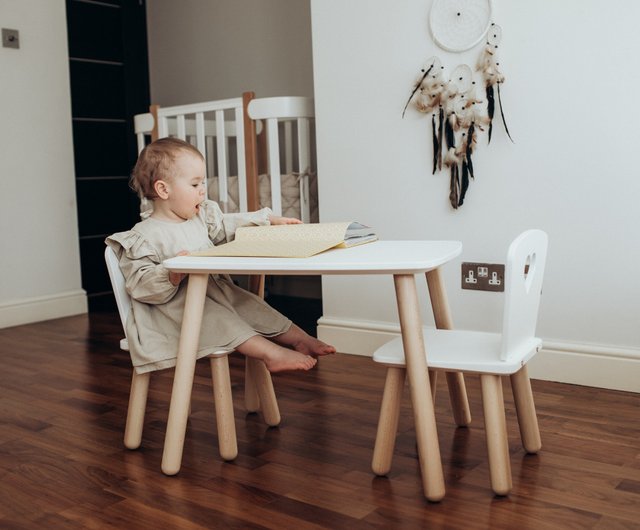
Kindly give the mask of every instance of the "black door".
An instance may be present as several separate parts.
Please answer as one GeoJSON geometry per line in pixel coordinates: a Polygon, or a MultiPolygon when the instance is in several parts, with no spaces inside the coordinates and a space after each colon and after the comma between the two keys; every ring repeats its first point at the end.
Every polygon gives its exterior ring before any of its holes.
{"type": "Polygon", "coordinates": [[[88,295],[89,311],[115,308],[110,284],[104,263],[104,238],[111,233],[129,229],[138,219],[138,200],[128,187],[129,176],[136,159],[136,143],[133,131],[133,115],[149,111],[149,83],[145,4],[144,0],[66,0],[67,14],[74,150],[82,280],[82,284],[88,295]]]}

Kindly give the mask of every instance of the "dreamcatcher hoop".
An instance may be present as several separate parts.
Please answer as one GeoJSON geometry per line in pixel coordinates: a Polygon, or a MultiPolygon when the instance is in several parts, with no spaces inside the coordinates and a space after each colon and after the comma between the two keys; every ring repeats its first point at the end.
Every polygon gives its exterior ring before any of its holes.
{"type": "Polygon", "coordinates": [[[451,52],[461,52],[472,48],[482,41],[491,24],[492,14],[492,0],[433,0],[429,18],[430,29],[434,40],[439,47],[451,52]]]}

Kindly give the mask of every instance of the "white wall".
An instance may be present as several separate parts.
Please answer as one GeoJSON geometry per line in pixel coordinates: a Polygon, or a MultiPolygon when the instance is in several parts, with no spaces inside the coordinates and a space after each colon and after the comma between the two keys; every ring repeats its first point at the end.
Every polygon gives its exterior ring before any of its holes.
{"type": "Polygon", "coordinates": [[[2,151],[0,159],[0,327],[86,312],[86,294],[81,288],[75,194],[65,7],[65,0],[0,0],[0,19],[2,27],[20,30],[20,50],[0,48],[0,144],[2,151]]]}
{"type": "Polygon", "coordinates": [[[147,10],[151,95],[152,102],[161,105],[172,105],[235,97],[246,91],[254,91],[258,97],[289,95],[313,96],[309,0],[180,0],[147,0],[147,10]]]}
{"type": "MultiPolygon", "coordinates": [[[[320,214],[322,220],[356,219],[377,227],[383,239],[458,239],[464,242],[463,256],[445,269],[454,320],[459,327],[498,330],[502,295],[460,290],[460,261],[503,262],[508,243],[524,228],[539,227],[550,235],[550,249],[538,330],[547,347],[531,366],[535,377],[640,391],[640,235],[640,174],[634,154],[640,113],[632,98],[640,80],[635,56],[640,48],[637,21],[640,17],[640,3],[620,0],[613,9],[593,0],[554,2],[494,1],[494,21],[504,28],[500,61],[507,80],[502,89],[507,122],[516,144],[510,144],[498,119],[490,147],[483,137],[475,155],[476,180],[472,182],[464,206],[455,213],[448,204],[448,176],[430,173],[431,141],[430,118],[411,109],[403,120],[400,113],[426,58],[437,54],[449,69],[464,62],[474,66],[482,46],[460,54],[446,53],[432,42],[427,23],[431,1],[413,0],[398,3],[381,0],[312,0],[313,53],[317,125],[320,214]]],[[[367,354],[398,326],[391,279],[355,279],[350,277],[323,279],[324,314],[319,330],[322,337],[335,342],[339,350],[367,354]]],[[[425,320],[429,322],[426,290],[422,290],[425,320]]]]}

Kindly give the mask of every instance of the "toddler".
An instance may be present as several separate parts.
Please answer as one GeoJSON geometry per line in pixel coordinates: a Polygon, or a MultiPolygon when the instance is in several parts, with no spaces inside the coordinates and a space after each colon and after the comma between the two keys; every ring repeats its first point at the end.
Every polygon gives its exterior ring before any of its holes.
{"type": "MultiPolygon", "coordinates": [[[[217,203],[205,199],[205,162],[200,152],[189,143],[173,138],[164,138],[149,144],[141,153],[132,174],[131,186],[141,196],[153,201],[153,211],[128,231],[114,234],[105,241],[116,252],[126,283],[126,288],[132,299],[132,308],[127,324],[127,335],[134,369],[139,373],[175,366],[186,292],[185,275],[168,271],[162,264],[165,259],[203,249],[232,240],[237,227],[247,225],[289,224],[300,223],[297,219],[274,216],[269,208],[249,213],[223,214],[217,203]]],[[[209,275],[198,354],[198,358],[220,350],[238,351],[242,354],[262,360],[270,372],[289,370],[308,370],[316,364],[315,356],[335,353],[335,348],[309,335],[258,297],[234,284],[228,275],[209,275]]]]}

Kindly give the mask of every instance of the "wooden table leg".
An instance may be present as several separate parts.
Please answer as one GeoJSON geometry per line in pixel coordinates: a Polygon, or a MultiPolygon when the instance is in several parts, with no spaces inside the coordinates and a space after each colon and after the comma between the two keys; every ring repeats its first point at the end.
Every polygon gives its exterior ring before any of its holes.
{"type": "MultiPolygon", "coordinates": [[[[427,284],[436,326],[439,329],[453,329],[453,324],[450,310],[442,276],[440,269],[435,269],[426,273],[427,284]]],[[[463,374],[458,372],[446,372],[447,381],[451,405],[453,410],[454,420],[458,426],[466,426],[470,424],[471,420],[471,414],[463,374]]]]}
{"type": "Polygon", "coordinates": [[[414,415],[415,426],[421,472],[425,497],[431,501],[440,501],[444,496],[445,492],[443,472],[440,454],[433,403],[428,374],[420,312],[414,276],[410,274],[394,275],[394,278],[405,358],[414,415]]]}
{"type": "Polygon", "coordinates": [[[196,356],[198,346],[208,279],[208,274],[191,274],[189,277],[176,365],[167,424],[161,470],[168,475],[175,475],[180,469],[194,375],[196,356]]]}
{"type": "MultiPolygon", "coordinates": [[[[245,399],[245,407],[249,413],[257,412],[260,408],[260,398],[256,386],[256,375],[259,369],[258,364],[260,361],[247,357],[245,361],[245,389],[244,393],[245,399]]],[[[265,296],[265,275],[250,275],[248,278],[248,290],[263,299],[265,296]]]]}

